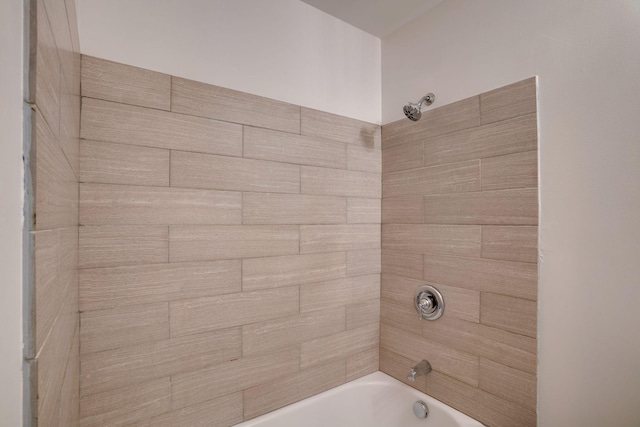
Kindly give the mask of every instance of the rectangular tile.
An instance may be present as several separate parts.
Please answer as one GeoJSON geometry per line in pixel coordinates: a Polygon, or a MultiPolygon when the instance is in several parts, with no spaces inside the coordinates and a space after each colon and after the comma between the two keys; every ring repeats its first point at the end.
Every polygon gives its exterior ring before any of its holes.
{"type": "Polygon", "coordinates": [[[488,191],[460,194],[453,194],[429,196],[425,197],[425,223],[436,224],[472,224],[495,225],[538,225],[538,206],[537,189],[521,189],[517,190],[488,191]]]}
{"type": "Polygon", "coordinates": [[[386,250],[381,251],[382,273],[385,274],[417,279],[422,279],[423,273],[423,254],[401,252],[393,252],[386,250]]]}
{"type": "Polygon", "coordinates": [[[80,270],[80,311],[94,310],[131,305],[164,302],[180,299],[187,299],[239,292],[241,288],[241,260],[225,260],[224,261],[160,264],[90,269],[80,270]]]}
{"type": "Polygon", "coordinates": [[[268,350],[295,345],[307,341],[345,331],[345,307],[326,309],[312,312],[246,325],[242,326],[243,356],[264,352],[268,350]]]}
{"type": "Polygon", "coordinates": [[[424,146],[424,156],[425,166],[465,161],[473,159],[484,158],[535,150],[537,149],[537,122],[535,114],[529,114],[511,119],[468,129],[462,131],[427,139],[424,146]]]}
{"type": "Polygon", "coordinates": [[[165,110],[170,110],[171,90],[171,76],[140,68],[126,65],[89,56],[82,55],[82,96],[165,110]]]}
{"type": "Polygon", "coordinates": [[[43,0],[38,0],[34,16],[38,16],[35,20],[35,34],[32,34],[31,43],[31,63],[33,67],[30,71],[29,92],[29,101],[35,103],[39,111],[51,130],[52,134],[57,136],[59,132],[60,91],[61,73],[61,67],[52,27],[44,9],[44,4],[43,0]]]}
{"type": "Polygon", "coordinates": [[[153,304],[128,306],[116,308],[84,312],[80,313],[80,317],[82,326],[81,331],[82,350],[83,354],[112,349],[152,341],[157,341],[169,338],[169,316],[168,303],[157,303],[153,304]]]}
{"type": "Polygon", "coordinates": [[[537,295],[537,265],[532,263],[524,263],[474,258],[466,258],[430,255],[425,255],[424,260],[424,280],[432,282],[466,289],[512,296],[526,299],[535,300],[537,295]]]}
{"type": "Polygon", "coordinates": [[[127,225],[123,226],[80,226],[79,239],[80,255],[79,264],[80,268],[108,267],[138,264],[147,264],[167,262],[169,253],[168,243],[168,226],[140,226],[127,225]]]}
{"type": "Polygon", "coordinates": [[[46,17],[43,10],[39,10],[40,18],[44,19],[48,18],[56,45],[61,64],[62,77],[70,82],[73,78],[72,74],[76,71],[72,69],[80,65],[73,62],[73,55],[74,57],[70,29],[70,25],[68,20],[66,6],[64,1],[43,0],[42,4],[46,10],[46,17]]]}
{"type": "Polygon", "coordinates": [[[382,129],[383,141],[383,148],[385,149],[403,144],[423,141],[428,138],[469,128],[479,125],[480,121],[480,114],[479,97],[475,96],[440,107],[424,109],[421,119],[417,122],[413,122],[404,118],[395,122],[384,125],[382,129]]]}
{"type": "Polygon", "coordinates": [[[170,410],[171,406],[171,383],[168,377],[153,381],[134,385],[118,390],[111,390],[89,396],[82,397],[80,402],[81,414],[80,427],[96,427],[108,425],[121,426],[130,425],[138,421],[146,419],[170,410]]]}
{"type": "Polygon", "coordinates": [[[243,153],[244,157],[258,159],[276,161],[289,163],[345,169],[347,165],[347,146],[343,143],[319,138],[245,126],[244,131],[244,144],[243,153]]]}
{"type": "Polygon", "coordinates": [[[304,253],[345,251],[376,248],[380,248],[380,226],[376,224],[371,225],[353,224],[348,225],[304,225],[300,226],[300,252],[304,253]]]}
{"type": "Polygon", "coordinates": [[[382,150],[382,172],[385,173],[422,167],[424,163],[423,156],[424,143],[420,140],[407,143],[400,143],[392,147],[382,150]]]}
{"type": "Polygon", "coordinates": [[[81,140],[80,145],[80,182],[86,182],[133,185],[169,186],[170,151],[168,150],[87,140],[81,140]]]}
{"type": "Polygon", "coordinates": [[[467,353],[478,355],[483,358],[535,375],[536,371],[536,339],[480,324],[463,320],[448,315],[446,314],[436,322],[422,323],[422,335],[427,339],[467,353]]]}
{"type": "Polygon", "coordinates": [[[239,423],[243,421],[243,396],[242,392],[237,392],[231,394],[205,401],[205,402],[174,410],[152,418],[145,425],[157,427],[196,426],[221,427],[226,427],[239,423]]]}
{"type": "Polygon", "coordinates": [[[301,107],[301,134],[315,136],[366,147],[380,147],[380,126],[362,121],[317,110],[301,107]]]}
{"type": "Polygon", "coordinates": [[[536,412],[536,375],[529,374],[494,362],[486,359],[480,358],[480,374],[479,387],[484,390],[499,397],[512,402],[532,412],[536,412]]]}
{"type": "Polygon", "coordinates": [[[75,175],[79,177],[79,159],[81,100],[79,96],[71,93],[63,83],[61,88],[60,101],[60,125],[59,144],[69,163],[75,175]]]}
{"type": "Polygon", "coordinates": [[[363,327],[342,332],[325,337],[305,342],[301,345],[300,354],[300,368],[303,369],[345,357],[372,348],[378,348],[379,324],[374,324],[363,327]]]}
{"type": "Polygon", "coordinates": [[[381,210],[382,215],[381,220],[383,224],[395,223],[404,224],[421,224],[424,220],[424,200],[423,196],[416,196],[412,197],[400,197],[386,198],[382,199],[381,210]]]}
{"type": "Polygon", "coordinates": [[[533,77],[484,93],[480,95],[480,112],[482,124],[503,120],[513,117],[536,112],[536,78],[533,77]]]}
{"type": "Polygon", "coordinates": [[[366,276],[356,276],[319,283],[300,285],[300,312],[303,313],[311,311],[352,304],[358,302],[365,296],[372,298],[379,296],[380,283],[380,279],[379,275],[368,275],[366,276]]]}
{"type": "Polygon", "coordinates": [[[263,289],[323,281],[344,277],[346,273],[346,256],[344,252],[309,254],[247,259],[242,260],[243,286],[244,291],[263,289]]]}
{"type": "Polygon", "coordinates": [[[287,193],[300,193],[300,166],[296,165],[259,160],[236,158],[185,152],[172,152],[171,159],[171,185],[175,187],[200,188],[207,189],[264,192],[287,193]]]}
{"type": "Polygon", "coordinates": [[[199,117],[195,117],[153,109],[134,106],[89,98],[82,98],[81,137],[87,139],[159,148],[236,156],[242,156],[242,126],[199,117]]]}
{"type": "Polygon", "coordinates": [[[371,274],[380,274],[381,270],[381,258],[379,249],[365,249],[361,250],[347,251],[347,275],[351,276],[371,274]]]}
{"type": "Polygon", "coordinates": [[[382,189],[384,198],[393,197],[430,195],[434,194],[467,192],[480,190],[480,160],[473,160],[464,162],[437,166],[427,167],[396,172],[385,173],[382,178],[382,189]]]}
{"type": "Polygon", "coordinates": [[[177,112],[198,116],[207,117],[230,122],[240,123],[253,126],[273,129],[296,133],[300,133],[300,107],[282,102],[234,90],[176,77],[172,77],[172,87],[171,110],[177,112]]]}
{"type": "Polygon", "coordinates": [[[242,224],[242,194],[238,192],[158,187],[103,184],[80,184],[80,224],[85,225],[159,225],[182,224],[242,224]]]}
{"type": "Polygon", "coordinates": [[[466,353],[429,341],[418,335],[383,324],[380,332],[380,344],[382,348],[392,351],[411,360],[415,360],[415,364],[423,359],[429,360],[434,370],[448,375],[473,386],[478,386],[479,360],[477,356],[466,353]]]}
{"type": "Polygon", "coordinates": [[[534,301],[489,293],[482,293],[481,298],[481,323],[485,325],[491,326],[534,338],[536,337],[537,323],[537,303],[534,301]]]}
{"type": "Polygon", "coordinates": [[[302,166],[301,171],[301,192],[305,194],[313,194],[369,198],[381,198],[381,178],[380,174],[324,168],[306,166],[302,166]]]}
{"type": "Polygon", "coordinates": [[[359,328],[380,323],[380,300],[378,295],[372,295],[373,299],[367,299],[346,306],[346,326],[347,330],[359,328]]]}
{"type": "Polygon", "coordinates": [[[174,301],[170,303],[170,320],[171,336],[179,336],[242,325],[297,314],[299,310],[299,290],[297,286],[293,286],[249,292],[245,292],[187,300],[174,301]]]}
{"type": "Polygon", "coordinates": [[[79,332],[77,327],[75,334],[71,350],[67,362],[64,377],[64,381],[60,393],[59,401],[60,413],[60,425],[67,426],[75,426],[79,425],[80,412],[79,403],[79,398],[80,356],[79,346],[80,348],[79,332]]]}
{"type": "Polygon", "coordinates": [[[520,188],[536,188],[538,185],[538,176],[537,172],[538,166],[538,150],[524,152],[482,159],[481,162],[481,186],[483,191],[494,190],[520,188]]]}
{"type": "Polygon", "coordinates": [[[273,352],[258,354],[211,366],[191,373],[172,376],[172,407],[180,408],[199,403],[214,398],[247,389],[257,385],[269,382],[277,378],[285,376],[290,377],[299,371],[300,352],[297,346],[278,350],[273,352]]]}
{"type": "Polygon", "coordinates": [[[422,334],[422,329],[424,321],[420,319],[413,302],[413,298],[398,302],[393,302],[386,299],[381,299],[380,316],[380,320],[381,324],[403,330],[417,336],[422,334]]]}
{"type": "Polygon", "coordinates": [[[357,198],[351,197],[347,199],[347,222],[350,224],[358,223],[369,224],[379,224],[381,221],[381,199],[357,198]]]}
{"type": "Polygon", "coordinates": [[[382,154],[379,148],[372,146],[349,144],[347,146],[347,168],[350,170],[367,172],[381,174],[382,172],[382,154]]]}
{"type": "Polygon", "coordinates": [[[363,351],[348,355],[346,358],[346,381],[351,381],[361,377],[379,371],[379,347],[373,347],[363,351]]]}
{"type": "Polygon", "coordinates": [[[347,222],[347,200],[341,197],[292,194],[260,193],[244,193],[242,201],[242,224],[343,224],[347,222]]]}
{"type": "Polygon", "coordinates": [[[345,382],[346,371],[344,359],[338,361],[313,367],[271,382],[255,386],[244,390],[244,419],[250,419],[290,404],[337,386],[345,382]]]}
{"type": "Polygon", "coordinates": [[[397,252],[428,253],[436,253],[463,256],[480,256],[481,246],[481,226],[448,226],[417,224],[382,224],[382,249],[397,252]]]}
{"type": "Polygon", "coordinates": [[[222,259],[234,259],[286,255],[299,253],[299,226],[275,225],[212,226],[186,226],[171,226],[169,235],[170,245],[170,262],[204,261],[222,259]]]}
{"type": "Polygon", "coordinates": [[[238,358],[241,354],[241,336],[240,327],[212,332],[172,338],[149,343],[145,343],[83,355],[81,361],[81,393],[83,397],[138,384],[187,372],[193,372],[211,365],[238,358]]]}
{"type": "Polygon", "coordinates": [[[538,259],[538,229],[534,226],[482,226],[482,257],[485,258],[537,263],[538,259]]]}

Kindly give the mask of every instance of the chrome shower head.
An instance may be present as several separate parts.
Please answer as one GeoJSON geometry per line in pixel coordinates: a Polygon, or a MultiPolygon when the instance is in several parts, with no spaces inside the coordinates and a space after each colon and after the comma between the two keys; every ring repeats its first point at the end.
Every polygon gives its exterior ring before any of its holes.
{"type": "Polygon", "coordinates": [[[403,111],[407,118],[413,121],[418,121],[421,117],[421,109],[423,105],[430,105],[435,101],[435,96],[432,92],[423,97],[416,103],[409,103],[403,107],[403,111]]]}

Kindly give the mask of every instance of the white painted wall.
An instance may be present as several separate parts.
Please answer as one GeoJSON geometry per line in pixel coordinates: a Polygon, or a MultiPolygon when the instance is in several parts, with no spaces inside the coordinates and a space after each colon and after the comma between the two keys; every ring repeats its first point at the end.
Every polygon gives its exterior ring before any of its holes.
{"type": "Polygon", "coordinates": [[[448,0],[382,41],[383,123],[402,118],[401,106],[432,90],[439,106],[535,75],[539,75],[540,175],[541,209],[539,305],[539,426],[640,426],[640,0],[547,0],[525,1],[501,0],[448,0]]]}
{"type": "Polygon", "coordinates": [[[23,1],[2,1],[0,5],[0,127],[1,131],[0,144],[0,425],[13,426],[22,426],[22,307],[22,284],[23,166],[22,159],[23,149],[22,120],[23,92],[23,1]]]}
{"type": "Polygon", "coordinates": [[[284,101],[375,123],[380,123],[381,88],[380,77],[380,39],[297,0],[78,0],[78,19],[82,53],[284,101]]]}

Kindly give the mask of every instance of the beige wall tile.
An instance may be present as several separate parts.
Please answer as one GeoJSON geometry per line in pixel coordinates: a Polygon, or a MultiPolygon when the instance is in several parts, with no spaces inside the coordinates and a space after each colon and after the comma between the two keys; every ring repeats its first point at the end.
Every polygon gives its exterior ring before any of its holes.
{"type": "Polygon", "coordinates": [[[246,325],[242,326],[243,356],[259,353],[269,350],[298,344],[307,341],[345,331],[345,307],[326,309],[322,310],[246,325]]]}
{"type": "Polygon", "coordinates": [[[244,193],[242,201],[242,223],[247,224],[343,224],[347,222],[347,200],[343,197],[290,194],[262,193],[244,193]]]}
{"type": "Polygon", "coordinates": [[[380,342],[381,348],[388,349],[417,363],[423,359],[428,359],[434,370],[442,373],[474,386],[478,386],[479,357],[426,340],[421,336],[382,323],[380,333],[380,342]]]}
{"type": "MultiPolygon", "coordinates": [[[[67,15],[66,6],[64,2],[51,0],[44,0],[43,4],[50,24],[57,49],[56,48],[60,61],[62,76],[65,80],[70,82],[73,80],[76,66],[72,58],[74,54],[70,32],[70,24],[67,15]]],[[[44,11],[41,11],[43,15],[41,18],[45,18],[44,17],[44,11]]]]}
{"type": "Polygon", "coordinates": [[[300,166],[296,165],[259,160],[235,158],[184,152],[172,152],[171,159],[171,185],[175,187],[181,187],[226,190],[285,193],[300,193],[300,166]]]}
{"type": "Polygon", "coordinates": [[[37,0],[35,9],[33,13],[37,14],[36,23],[36,32],[31,37],[32,50],[31,54],[35,56],[35,63],[31,57],[32,70],[30,69],[31,76],[29,86],[29,100],[36,103],[38,110],[55,136],[59,135],[59,124],[61,67],[52,27],[45,11],[43,0],[37,0]],[[35,52],[32,51],[35,46],[35,52]]]}
{"type": "Polygon", "coordinates": [[[537,315],[537,303],[534,301],[488,293],[482,293],[481,300],[481,324],[495,327],[534,338],[536,337],[537,315]]]}
{"type": "Polygon", "coordinates": [[[421,141],[427,138],[477,126],[480,121],[480,116],[479,97],[476,96],[436,108],[431,107],[424,110],[420,121],[414,122],[403,118],[397,121],[383,126],[382,132],[383,138],[383,148],[387,149],[398,145],[421,141]]]}
{"type": "Polygon", "coordinates": [[[480,388],[499,397],[512,402],[532,412],[536,412],[536,376],[531,374],[525,373],[489,360],[480,358],[480,379],[479,384],[480,388]]]}
{"type": "Polygon", "coordinates": [[[382,229],[382,249],[397,252],[430,253],[435,253],[464,256],[480,256],[481,244],[481,228],[477,226],[448,226],[417,224],[383,224],[382,229]]]}
{"type": "Polygon", "coordinates": [[[257,385],[267,383],[279,377],[286,376],[290,377],[299,371],[300,353],[298,347],[290,347],[267,353],[258,354],[211,366],[191,373],[172,376],[172,408],[180,408],[199,403],[214,398],[250,388],[257,385]]]}
{"type": "Polygon", "coordinates": [[[171,95],[171,76],[152,71],[126,65],[89,56],[82,55],[82,96],[165,110],[169,110],[171,95]]]}
{"type": "Polygon", "coordinates": [[[168,377],[149,382],[137,384],[118,390],[111,390],[89,396],[83,396],[80,401],[81,415],[81,427],[97,427],[109,425],[118,426],[130,425],[170,410],[171,406],[171,383],[168,377]]]}
{"type": "Polygon", "coordinates": [[[225,88],[176,77],[172,77],[172,87],[171,110],[177,112],[254,126],[279,130],[295,133],[300,133],[300,107],[282,102],[225,88]]]}
{"type": "Polygon", "coordinates": [[[381,324],[403,330],[416,335],[421,335],[423,323],[414,307],[413,298],[409,298],[402,301],[396,302],[392,302],[386,299],[381,299],[380,316],[380,320],[381,324]]]}
{"type": "Polygon", "coordinates": [[[153,341],[157,341],[169,338],[169,316],[168,303],[157,303],[153,304],[128,306],[109,309],[84,312],[80,313],[81,329],[82,353],[84,354],[123,347],[153,341]]]}
{"type": "Polygon", "coordinates": [[[243,286],[244,291],[263,289],[323,281],[344,277],[346,273],[346,256],[344,252],[309,254],[247,259],[242,260],[243,286]]]}
{"type": "Polygon", "coordinates": [[[361,377],[379,371],[379,348],[378,346],[356,353],[346,356],[346,381],[351,381],[361,377]]]}
{"type": "Polygon", "coordinates": [[[373,147],[380,148],[381,142],[380,126],[373,124],[329,113],[302,107],[301,110],[301,134],[315,136],[365,147],[373,147]]]}
{"type": "Polygon", "coordinates": [[[77,12],[75,2],[69,0],[65,0],[65,4],[66,6],[71,38],[73,51],[79,54],[80,50],[79,41],[79,37],[77,25],[77,12]]]}
{"type": "Polygon", "coordinates": [[[117,184],[162,186],[169,186],[169,165],[170,151],[168,150],[121,144],[116,144],[96,141],[82,140],[80,144],[80,182],[87,182],[117,184]]]}
{"type": "Polygon", "coordinates": [[[381,176],[378,174],[355,171],[349,171],[334,169],[302,166],[301,171],[301,192],[305,194],[313,194],[369,198],[381,198],[381,176]]]}
{"type": "Polygon", "coordinates": [[[536,339],[480,324],[458,319],[449,315],[448,311],[436,322],[423,322],[422,335],[428,340],[438,342],[449,347],[471,354],[476,354],[481,357],[536,375],[536,339]]]}
{"type": "Polygon", "coordinates": [[[170,306],[170,318],[171,336],[179,336],[252,323],[293,315],[299,313],[299,290],[297,286],[245,292],[187,300],[171,301],[170,306]]]}
{"type": "Polygon", "coordinates": [[[352,304],[364,299],[375,298],[379,295],[380,283],[380,279],[379,275],[369,275],[365,276],[356,276],[319,283],[300,285],[300,313],[352,304]]]}
{"type": "Polygon", "coordinates": [[[209,224],[242,224],[242,193],[235,192],[159,187],[101,184],[80,184],[80,224],[85,225],[131,225],[209,224]]]}
{"type": "Polygon", "coordinates": [[[344,383],[346,370],[344,359],[338,361],[313,367],[271,382],[252,387],[244,391],[244,418],[247,420],[309,397],[344,383]]]}
{"type": "Polygon", "coordinates": [[[82,98],[81,137],[87,139],[168,149],[193,151],[234,156],[242,156],[242,126],[199,117],[188,116],[169,112],[88,98],[82,98]]]}
{"type": "Polygon", "coordinates": [[[489,292],[533,300],[537,298],[537,265],[532,263],[524,263],[474,258],[466,258],[430,255],[425,255],[424,260],[424,279],[429,282],[443,284],[476,291],[489,292]]]}
{"type": "Polygon", "coordinates": [[[379,174],[382,173],[382,157],[381,150],[377,147],[362,145],[348,144],[347,149],[347,161],[348,169],[351,170],[367,172],[379,174]]]}
{"type": "Polygon", "coordinates": [[[346,169],[347,165],[347,148],[345,143],[332,141],[319,138],[245,126],[244,131],[244,140],[243,153],[244,157],[258,159],[316,166],[346,169]]]}
{"type": "MultiPolygon", "coordinates": [[[[380,348],[380,371],[381,371],[410,386],[421,391],[424,391],[425,383],[427,376],[418,376],[413,382],[407,381],[407,376],[410,371],[420,360],[414,360],[404,357],[385,348],[380,348]]],[[[433,376],[430,372],[429,377],[433,376]]]]}
{"type": "Polygon", "coordinates": [[[404,252],[392,252],[384,249],[381,254],[382,269],[382,273],[392,275],[418,279],[422,279],[423,275],[423,255],[421,254],[404,252]]]}
{"type": "Polygon", "coordinates": [[[80,401],[79,390],[80,365],[79,358],[80,357],[79,350],[80,343],[79,336],[79,331],[76,329],[71,350],[67,362],[63,384],[60,392],[59,401],[57,405],[60,409],[60,425],[67,426],[75,426],[79,425],[79,399],[80,401]]]}
{"type": "Polygon", "coordinates": [[[304,225],[300,226],[300,252],[303,253],[345,251],[376,248],[380,248],[380,226],[376,224],[371,225],[353,224],[348,225],[304,225]]]}
{"type": "Polygon", "coordinates": [[[537,161],[538,152],[536,151],[530,151],[483,159],[481,161],[481,186],[483,191],[518,188],[534,188],[538,186],[537,161]]]}
{"type": "Polygon", "coordinates": [[[62,84],[60,99],[60,128],[59,143],[62,150],[76,177],[79,176],[79,145],[81,105],[81,100],[79,95],[71,94],[64,84],[62,84]]]}
{"type": "Polygon", "coordinates": [[[536,263],[538,259],[538,252],[537,248],[538,236],[538,231],[536,226],[482,226],[482,257],[487,258],[536,263]]]}
{"type": "Polygon", "coordinates": [[[185,226],[171,226],[169,238],[170,242],[170,262],[204,261],[222,259],[233,259],[286,255],[299,253],[299,226],[273,225],[215,226],[185,226]]]}
{"type": "Polygon", "coordinates": [[[243,421],[243,396],[242,392],[237,392],[210,400],[194,405],[168,412],[150,419],[146,425],[150,427],[202,426],[213,427],[226,427],[239,423],[243,421]]]}
{"type": "Polygon", "coordinates": [[[425,142],[424,151],[425,165],[435,165],[503,155],[534,150],[537,150],[537,123],[535,114],[529,114],[500,122],[484,125],[429,139],[425,142]]]}
{"type": "Polygon", "coordinates": [[[381,271],[381,258],[379,249],[366,249],[362,250],[347,251],[347,275],[351,276],[371,274],[379,274],[381,271]]]}
{"type": "Polygon", "coordinates": [[[241,292],[241,260],[225,260],[223,261],[179,263],[88,269],[80,270],[80,311],[95,310],[121,306],[163,302],[181,299],[189,299],[237,292],[241,292]]]}
{"type": "Polygon", "coordinates": [[[386,198],[382,199],[382,206],[381,210],[382,216],[381,221],[385,224],[393,223],[406,224],[419,224],[423,223],[424,217],[424,200],[423,196],[417,196],[413,197],[408,197],[386,198]]]}
{"type": "Polygon", "coordinates": [[[386,173],[382,177],[383,198],[409,196],[418,196],[436,194],[476,191],[480,190],[480,163],[478,159],[465,162],[436,166],[386,173]]]}
{"type": "Polygon", "coordinates": [[[504,225],[538,225],[538,208],[537,189],[521,189],[519,190],[506,190],[429,196],[425,197],[425,223],[436,224],[471,224],[504,225]]]}
{"type": "Polygon", "coordinates": [[[360,301],[346,306],[346,324],[347,330],[349,330],[367,326],[373,324],[380,324],[380,300],[379,296],[376,296],[372,299],[360,301]]]}
{"type": "Polygon", "coordinates": [[[211,365],[238,358],[241,354],[241,336],[240,327],[218,331],[172,338],[154,342],[135,345],[83,355],[81,359],[81,397],[134,385],[187,372],[193,372],[211,365]]]}
{"type": "Polygon", "coordinates": [[[168,262],[168,227],[164,226],[81,226],[79,236],[79,246],[80,250],[79,267],[84,268],[106,267],[137,264],[147,264],[168,262]]]}
{"type": "Polygon", "coordinates": [[[422,140],[409,143],[402,143],[386,149],[382,151],[382,172],[385,173],[422,167],[424,163],[423,156],[423,152],[424,144],[422,140]]]}
{"type": "Polygon", "coordinates": [[[346,331],[310,341],[305,342],[301,345],[300,354],[300,368],[302,369],[349,356],[363,351],[369,349],[378,347],[379,339],[379,326],[378,323],[346,331]]]}
{"type": "Polygon", "coordinates": [[[370,224],[379,224],[381,221],[381,199],[357,198],[353,198],[351,197],[347,199],[347,222],[351,224],[357,223],[370,224]]]}
{"type": "Polygon", "coordinates": [[[536,112],[536,77],[531,78],[484,93],[480,95],[480,106],[481,120],[482,124],[503,120],[513,117],[536,112]]]}

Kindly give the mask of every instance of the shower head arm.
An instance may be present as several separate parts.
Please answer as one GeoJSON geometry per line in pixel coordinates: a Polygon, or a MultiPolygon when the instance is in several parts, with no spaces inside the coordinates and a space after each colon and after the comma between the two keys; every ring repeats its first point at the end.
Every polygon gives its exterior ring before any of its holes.
{"type": "Polygon", "coordinates": [[[435,96],[433,93],[429,93],[421,98],[417,103],[421,108],[423,104],[430,105],[434,102],[435,98],[435,96]]]}

